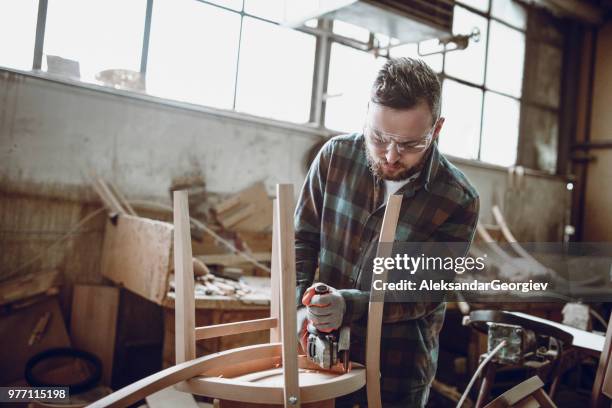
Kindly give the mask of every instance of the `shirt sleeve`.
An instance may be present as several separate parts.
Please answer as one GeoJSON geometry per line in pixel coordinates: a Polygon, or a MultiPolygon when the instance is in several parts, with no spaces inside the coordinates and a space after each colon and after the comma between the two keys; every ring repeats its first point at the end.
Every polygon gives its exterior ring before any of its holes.
{"type": "MultiPolygon", "coordinates": [[[[464,243],[461,249],[462,255],[454,251],[454,256],[466,256],[474,236],[479,213],[479,197],[472,197],[467,203],[459,206],[435,232],[429,240],[435,242],[464,243]]],[[[441,302],[388,302],[384,304],[383,315],[383,323],[391,323],[420,318],[428,314],[437,308],[441,302]]],[[[367,315],[370,292],[353,289],[339,290],[345,301],[346,306],[343,325],[347,325],[361,319],[367,315]]]]}
{"type": "Polygon", "coordinates": [[[308,172],[297,203],[295,214],[295,238],[296,260],[296,304],[301,307],[301,299],[306,289],[312,284],[318,264],[320,245],[321,224],[323,208],[323,200],[332,147],[332,142],[327,142],[321,149],[312,163],[308,172]]]}

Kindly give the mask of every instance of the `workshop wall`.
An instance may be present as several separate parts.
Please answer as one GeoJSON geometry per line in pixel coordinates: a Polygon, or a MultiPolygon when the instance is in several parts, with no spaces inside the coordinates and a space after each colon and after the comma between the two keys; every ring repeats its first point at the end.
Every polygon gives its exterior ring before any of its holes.
{"type": "MultiPolygon", "coordinates": [[[[612,202],[612,191],[609,186],[612,179],[612,149],[608,148],[602,149],[590,149],[587,154],[594,159],[588,163],[584,215],[584,241],[612,241],[612,213],[610,209],[612,202]]],[[[612,104],[612,22],[608,22],[597,31],[594,78],[592,89],[592,101],[590,123],[589,142],[610,142],[612,138],[612,118],[610,111],[612,104]]]]}
{"type": "MultiPolygon", "coordinates": [[[[169,188],[173,178],[188,174],[203,174],[209,192],[230,193],[263,179],[271,195],[275,183],[288,182],[300,187],[304,178],[303,159],[307,151],[318,138],[316,134],[288,127],[263,124],[106,93],[0,70],[0,232],[0,280],[34,257],[82,218],[101,206],[89,185],[90,172],[114,182],[131,199],[149,199],[170,203],[169,188]]],[[[564,181],[554,177],[526,175],[519,183],[510,181],[505,170],[459,162],[459,166],[477,186],[482,198],[482,221],[492,223],[491,206],[495,203],[502,208],[518,239],[526,241],[552,241],[561,239],[569,203],[564,181]]],[[[60,268],[70,282],[95,283],[100,281],[99,260],[105,215],[99,214],[84,229],[33,262],[20,272],[53,268],[60,268]]]]}

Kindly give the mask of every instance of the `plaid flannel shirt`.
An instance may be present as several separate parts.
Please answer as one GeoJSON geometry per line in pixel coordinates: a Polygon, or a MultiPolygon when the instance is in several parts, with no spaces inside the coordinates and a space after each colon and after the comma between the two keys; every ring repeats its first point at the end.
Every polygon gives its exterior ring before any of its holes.
{"type": "MultiPolygon", "coordinates": [[[[375,253],[385,207],[383,181],[371,173],[365,155],[365,141],[362,133],[335,137],[326,143],[311,165],[296,208],[295,219],[297,285],[296,302],[301,307],[301,297],[314,280],[317,267],[319,271],[318,280],[340,290],[346,304],[343,324],[351,325],[351,360],[364,363],[368,304],[372,270],[368,269],[367,254],[375,253]]],[[[418,177],[401,188],[396,194],[403,194],[403,199],[394,240],[402,242],[465,242],[467,251],[473,238],[479,210],[478,194],[464,175],[438,151],[437,144],[433,144],[418,177]]],[[[408,401],[411,394],[429,386],[435,374],[438,354],[438,336],[444,320],[445,303],[407,302],[401,303],[385,303],[381,339],[382,401],[408,401]]]]}

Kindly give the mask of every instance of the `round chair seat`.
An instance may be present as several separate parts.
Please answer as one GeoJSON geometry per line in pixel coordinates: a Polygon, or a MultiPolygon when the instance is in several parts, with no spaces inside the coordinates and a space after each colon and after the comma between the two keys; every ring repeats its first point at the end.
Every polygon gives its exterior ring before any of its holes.
{"type": "MultiPolygon", "coordinates": [[[[223,352],[216,356],[210,356],[208,363],[209,367],[199,376],[194,377],[177,385],[178,389],[195,394],[223,400],[267,404],[283,404],[284,399],[283,376],[283,370],[281,366],[280,348],[278,344],[266,344],[261,346],[259,352],[249,353],[249,359],[232,359],[233,350],[223,352]]],[[[300,401],[305,403],[329,400],[356,391],[364,386],[366,382],[366,370],[361,364],[351,363],[352,367],[350,371],[346,373],[321,369],[304,356],[299,356],[298,362],[299,368],[300,401]]]]}

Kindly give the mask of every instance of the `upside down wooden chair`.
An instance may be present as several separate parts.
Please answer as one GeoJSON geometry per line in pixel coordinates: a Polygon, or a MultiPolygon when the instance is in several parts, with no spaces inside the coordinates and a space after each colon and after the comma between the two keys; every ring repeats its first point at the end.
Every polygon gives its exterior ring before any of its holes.
{"type": "MultiPolygon", "coordinates": [[[[303,356],[298,356],[295,293],[296,281],[293,218],[294,199],[292,185],[277,185],[277,198],[274,205],[271,293],[271,314],[269,318],[195,328],[194,281],[187,195],[185,191],[174,192],[174,251],[176,299],[175,303],[176,337],[176,365],[131,384],[92,404],[91,407],[126,407],[155,392],[173,385],[181,391],[217,399],[222,407],[303,406],[333,407],[335,398],[355,391],[367,385],[368,407],[381,407],[379,355],[383,303],[370,301],[367,335],[366,367],[353,362],[350,372],[323,370],[303,356]],[[270,330],[270,343],[247,346],[196,358],[194,343],[198,340],[259,330],[270,330]]],[[[386,209],[379,242],[393,242],[402,196],[391,196],[386,209]]],[[[377,256],[390,256],[390,246],[384,247],[385,254],[381,245],[377,256]]],[[[387,279],[384,273],[379,279],[387,279]]]]}

